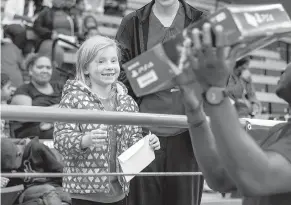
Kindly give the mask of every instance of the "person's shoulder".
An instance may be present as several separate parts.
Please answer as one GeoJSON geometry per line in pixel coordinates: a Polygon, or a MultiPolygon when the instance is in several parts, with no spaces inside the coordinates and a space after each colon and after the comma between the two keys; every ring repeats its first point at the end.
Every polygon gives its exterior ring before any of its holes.
{"type": "Polygon", "coordinates": [[[136,102],[130,95],[126,94],[125,95],[121,95],[118,99],[118,103],[120,108],[120,111],[133,112],[138,112],[139,110],[138,106],[136,102]]]}
{"type": "Polygon", "coordinates": [[[291,143],[291,123],[289,122],[281,122],[283,123],[279,123],[270,128],[267,137],[260,143],[263,148],[272,146],[272,145],[277,143],[282,140],[289,140],[291,143]]]}
{"type": "Polygon", "coordinates": [[[135,18],[137,17],[136,11],[133,11],[131,12],[125,16],[123,17],[122,21],[127,22],[131,21],[135,18]]]}
{"type": "Polygon", "coordinates": [[[53,12],[53,9],[52,9],[48,7],[44,6],[43,8],[39,13],[39,15],[47,15],[49,13],[53,12]]]}
{"type": "Polygon", "coordinates": [[[199,9],[195,7],[194,7],[188,3],[186,3],[186,5],[189,9],[191,13],[191,18],[192,20],[196,20],[196,21],[201,19],[209,15],[209,12],[205,10],[199,9]]]}
{"type": "Polygon", "coordinates": [[[30,95],[33,90],[34,90],[34,86],[30,83],[26,84],[24,84],[18,87],[16,90],[14,95],[30,95]]]}
{"type": "Polygon", "coordinates": [[[68,80],[64,86],[62,90],[62,98],[60,104],[73,104],[74,106],[82,102],[86,101],[90,101],[89,93],[90,93],[89,89],[87,87],[86,88],[84,84],[77,80],[68,80]]]}
{"type": "MultiPolygon", "coordinates": [[[[21,50],[9,39],[5,42],[2,42],[1,45],[1,55],[5,57],[1,59],[7,58],[6,57],[10,59],[12,56],[12,58],[18,56],[16,57],[22,56],[21,50]]],[[[17,62],[16,60],[15,63],[17,62]]]]}
{"type": "Polygon", "coordinates": [[[288,125],[288,122],[287,124],[284,122],[280,123],[279,123],[271,127],[269,131],[269,134],[276,133],[280,132],[282,129],[288,125]]]}
{"type": "Polygon", "coordinates": [[[53,88],[55,92],[62,92],[63,87],[64,85],[62,83],[58,82],[52,82],[50,83],[53,88]]]}

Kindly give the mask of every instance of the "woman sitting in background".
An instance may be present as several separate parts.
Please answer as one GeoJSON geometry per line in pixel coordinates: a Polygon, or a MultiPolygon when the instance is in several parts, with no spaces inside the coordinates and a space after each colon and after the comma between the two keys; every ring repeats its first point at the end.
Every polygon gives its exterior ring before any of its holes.
{"type": "MultiPolygon", "coordinates": [[[[32,54],[28,58],[26,66],[29,72],[32,81],[28,84],[23,85],[17,89],[14,96],[13,96],[11,104],[17,105],[32,106],[41,106],[46,107],[53,106],[57,106],[61,98],[61,94],[62,90],[60,85],[56,83],[50,83],[51,78],[52,74],[52,64],[50,59],[44,56],[36,54],[32,54]]],[[[53,133],[53,127],[51,123],[28,122],[23,123],[15,122],[10,125],[14,128],[16,138],[24,138],[28,137],[37,136],[41,139],[52,139],[53,133]]]]}
{"type": "Polygon", "coordinates": [[[256,95],[254,86],[252,82],[251,75],[251,74],[249,70],[250,57],[246,57],[242,59],[238,61],[237,61],[233,72],[229,79],[227,87],[228,93],[230,97],[234,102],[234,105],[240,117],[248,117],[257,115],[261,113],[261,104],[257,98],[256,95]]]}

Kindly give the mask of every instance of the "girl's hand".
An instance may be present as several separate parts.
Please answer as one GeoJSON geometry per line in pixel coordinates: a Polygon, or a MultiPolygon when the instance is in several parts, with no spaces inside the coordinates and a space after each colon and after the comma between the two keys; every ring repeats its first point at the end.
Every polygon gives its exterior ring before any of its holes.
{"type": "Polygon", "coordinates": [[[101,147],[106,144],[107,144],[108,133],[107,132],[107,126],[101,124],[100,129],[92,130],[91,132],[87,132],[84,136],[82,140],[82,147],[83,149],[92,146],[90,145],[94,145],[96,147],[101,147]]]}
{"type": "Polygon", "coordinates": [[[41,122],[39,126],[40,126],[40,130],[45,131],[50,129],[53,128],[53,123],[51,123],[41,122]]]}
{"type": "Polygon", "coordinates": [[[160,148],[160,143],[159,139],[156,135],[152,134],[147,135],[149,136],[149,144],[153,150],[159,150],[160,148]]]}

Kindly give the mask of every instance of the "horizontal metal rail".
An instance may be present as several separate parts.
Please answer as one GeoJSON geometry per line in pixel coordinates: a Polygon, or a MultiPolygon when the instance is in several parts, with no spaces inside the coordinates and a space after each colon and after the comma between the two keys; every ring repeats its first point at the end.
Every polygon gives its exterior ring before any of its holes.
{"type": "MultiPolygon", "coordinates": [[[[59,121],[64,122],[89,123],[99,124],[128,125],[153,126],[175,127],[188,128],[187,117],[184,115],[175,115],[153,114],[144,113],[124,112],[117,112],[92,110],[76,109],[57,108],[49,107],[27,106],[11,105],[1,105],[1,119],[20,121],[41,122],[52,122],[59,121]]],[[[243,126],[248,126],[247,129],[249,130],[256,125],[270,127],[285,121],[260,120],[256,119],[242,118],[240,120],[243,126]]]]}
{"type": "Polygon", "coordinates": [[[29,177],[33,178],[46,177],[52,178],[70,176],[198,176],[202,175],[202,172],[142,172],[140,173],[1,173],[2,178],[3,177],[12,178],[18,178],[29,177]]]}

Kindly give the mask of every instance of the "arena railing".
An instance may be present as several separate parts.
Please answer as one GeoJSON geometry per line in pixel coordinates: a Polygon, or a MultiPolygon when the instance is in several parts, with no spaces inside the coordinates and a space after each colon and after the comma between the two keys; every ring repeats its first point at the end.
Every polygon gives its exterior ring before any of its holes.
{"type": "MultiPolygon", "coordinates": [[[[9,105],[2,105],[1,112],[1,118],[7,120],[23,121],[44,122],[53,122],[60,121],[65,122],[92,123],[96,124],[127,125],[138,125],[143,127],[156,126],[173,127],[177,127],[188,128],[187,117],[183,115],[175,115],[153,114],[142,113],[124,112],[113,112],[109,111],[107,112],[90,110],[74,109],[57,108],[45,107],[29,106],[9,105]]],[[[241,118],[240,121],[245,130],[250,131],[254,129],[267,129],[279,123],[283,123],[286,121],[280,121],[266,120],[246,118],[241,118]]],[[[40,140],[45,144],[51,148],[53,148],[53,144],[52,140],[40,140]]]]}
{"type": "MultiPolygon", "coordinates": [[[[31,106],[9,105],[1,105],[1,118],[7,120],[25,121],[42,122],[53,122],[58,121],[67,122],[90,123],[100,124],[123,125],[137,125],[145,127],[154,126],[177,127],[188,128],[187,117],[184,115],[177,115],[155,114],[142,113],[128,112],[101,111],[93,110],[73,109],[59,108],[47,107],[31,106]]],[[[265,120],[246,118],[241,118],[240,121],[247,130],[251,130],[255,126],[260,126],[271,127],[279,123],[286,122],[284,121],[279,121],[265,120]]]]}
{"type": "MultiPolygon", "coordinates": [[[[129,125],[152,126],[181,127],[188,128],[187,117],[183,115],[173,115],[151,114],[141,113],[119,112],[109,112],[89,110],[45,107],[30,106],[8,105],[2,105],[1,110],[1,118],[6,120],[29,121],[42,122],[40,121],[51,122],[59,121],[68,122],[91,123],[109,124],[116,125],[116,124],[129,125]]],[[[142,172],[140,173],[1,173],[2,177],[12,178],[31,177],[53,177],[76,176],[120,176],[125,175],[130,176],[198,176],[197,185],[201,179],[202,173],[198,172],[142,172]]],[[[239,120],[246,130],[251,130],[255,126],[263,126],[270,127],[280,123],[284,123],[284,121],[275,121],[243,118],[239,120]]],[[[207,201],[202,200],[202,204],[233,204],[240,205],[242,200],[237,200],[229,199],[231,200],[207,201]]]]}

